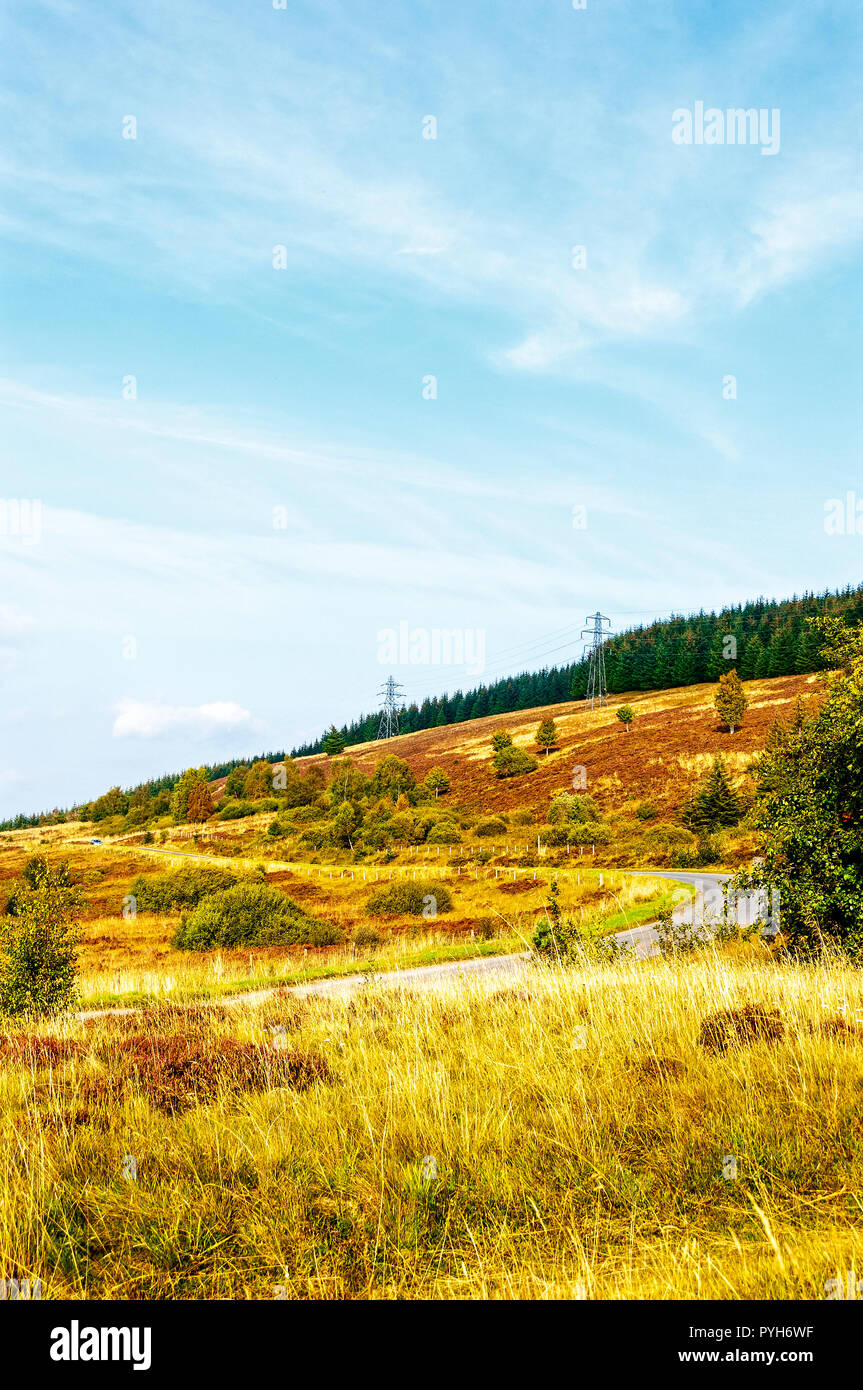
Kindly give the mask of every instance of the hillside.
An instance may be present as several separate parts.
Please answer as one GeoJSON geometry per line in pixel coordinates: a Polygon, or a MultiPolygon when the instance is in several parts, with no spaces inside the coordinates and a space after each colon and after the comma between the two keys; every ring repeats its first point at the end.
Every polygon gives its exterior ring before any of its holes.
{"type": "MultiPolygon", "coordinates": [[[[759,599],[720,610],[672,616],[609,635],[603,647],[608,691],[617,696],[629,691],[654,692],[716,681],[732,659],[743,681],[814,673],[823,669],[819,637],[810,620],[831,615],[851,624],[863,621],[863,586],[856,584],[834,592],[809,593],[782,600],[759,599]]],[[[510,649],[506,658],[508,667],[523,659],[528,668],[515,675],[488,675],[479,687],[426,697],[420,704],[409,699],[399,716],[401,731],[412,733],[499,714],[518,713],[585,697],[588,687],[589,662],[586,655],[568,663],[556,655],[581,645],[580,624],[538,637],[526,650],[510,649]],[[540,658],[554,656],[557,664],[537,669],[540,658]]],[[[376,738],[380,716],[378,710],[343,725],[340,731],[351,747],[376,738]]],[[[293,750],[296,757],[324,751],[321,738],[293,750]]]]}
{"type": "MultiPolygon", "coordinates": [[[[608,706],[592,711],[579,700],[494,716],[349,747],[344,753],[367,775],[386,752],[405,759],[419,782],[434,765],[444,768],[453,786],[447,797],[471,811],[509,811],[522,806],[544,811],[553,792],[572,789],[574,766],[586,768],[587,790],[608,808],[630,800],[651,799],[662,817],[672,814],[687,798],[698,776],[716,753],[724,755],[731,772],[741,773],[764,746],[770,726],[777,717],[791,711],[797,699],[817,693],[820,677],[804,675],[744,682],[749,704],[743,725],[733,736],[721,727],[713,705],[714,683],[656,692],[631,692],[610,697],[608,706]],[[491,766],[490,737],[501,728],[511,731],[515,743],[536,753],[534,738],[538,722],[550,716],[556,721],[560,747],[547,757],[539,753],[539,766],[533,774],[498,780],[491,766]],[[636,714],[628,735],[616,717],[616,708],[628,703],[636,714]]],[[[324,754],[295,759],[300,769],[331,762],[324,754]]]]}

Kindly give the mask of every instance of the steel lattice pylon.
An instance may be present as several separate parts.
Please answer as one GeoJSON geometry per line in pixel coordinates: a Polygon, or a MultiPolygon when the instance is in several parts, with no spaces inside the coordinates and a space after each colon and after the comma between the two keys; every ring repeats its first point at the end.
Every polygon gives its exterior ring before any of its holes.
{"type": "Polygon", "coordinates": [[[390,738],[399,734],[397,700],[398,694],[403,688],[393,677],[389,677],[378,693],[383,696],[382,711],[377,736],[378,740],[390,738]]]}
{"type": "Polygon", "coordinates": [[[586,697],[592,710],[596,705],[602,706],[606,704],[608,695],[606,681],[604,654],[604,644],[610,634],[611,628],[610,619],[598,612],[586,616],[586,622],[593,625],[582,629],[582,638],[586,635],[590,637],[590,644],[588,686],[586,697]]]}

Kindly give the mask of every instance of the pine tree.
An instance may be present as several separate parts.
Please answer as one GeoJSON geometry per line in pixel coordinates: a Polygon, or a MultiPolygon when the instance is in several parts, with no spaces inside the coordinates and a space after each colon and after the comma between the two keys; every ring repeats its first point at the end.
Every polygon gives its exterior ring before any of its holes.
{"type": "Polygon", "coordinates": [[[630,705],[625,705],[618,708],[616,712],[616,718],[624,725],[627,735],[630,731],[630,727],[634,717],[634,713],[630,705]]]}
{"type": "Polygon", "coordinates": [[[346,741],[343,734],[332,725],[329,731],[322,741],[322,751],[329,756],[335,756],[341,754],[344,750],[346,745],[346,741]]]}
{"type": "Polygon", "coordinates": [[[744,803],[734,790],[722,759],[718,756],[713,759],[713,764],[697,791],[681,812],[681,819],[691,829],[697,831],[714,829],[737,824],[744,812],[744,803]]]}
{"type": "Polygon", "coordinates": [[[540,723],[537,729],[536,738],[536,742],[539,747],[545,749],[546,757],[551,750],[557,747],[557,732],[554,720],[549,718],[540,723]]]}

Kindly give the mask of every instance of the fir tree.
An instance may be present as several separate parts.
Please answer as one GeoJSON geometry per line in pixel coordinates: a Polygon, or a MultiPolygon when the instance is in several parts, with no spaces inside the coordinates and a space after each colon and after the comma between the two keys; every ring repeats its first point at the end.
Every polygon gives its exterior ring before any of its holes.
{"type": "Polygon", "coordinates": [[[329,756],[336,756],[340,754],[345,750],[346,742],[344,735],[331,724],[329,731],[322,741],[322,751],[329,756]]]}
{"type": "Polygon", "coordinates": [[[554,720],[549,718],[540,723],[537,729],[536,736],[536,742],[539,747],[544,749],[547,757],[551,750],[557,747],[557,732],[554,720]]]}
{"type": "Polygon", "coordinates": [[[627,735],[630,731],[630,727],[634,717],[634,713],[630,705],[625,705],[618,708],[616,712],[616,717],[625,728],[627,735]]]}

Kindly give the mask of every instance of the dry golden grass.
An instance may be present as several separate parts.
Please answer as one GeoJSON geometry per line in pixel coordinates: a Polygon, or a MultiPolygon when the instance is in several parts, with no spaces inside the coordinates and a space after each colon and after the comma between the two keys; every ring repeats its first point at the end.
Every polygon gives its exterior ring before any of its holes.
{"type": "Polygon", "coordinates": [[[806,968],[708,952],[688,962],[586,967],[564,972],[532,967],[518,980],[475,977],[416,994],[372,985],[353,999],[275,999],[262,1009],[170,1011],[88,1027],[71,1021],[39,1031],[71,1044],[59,1058],[20,1043],[3,1047],[0,1263],[8,1275],[42,1279],[44,1298],[271,1298],[279,1286],[301,1298],[822,1298],[825,1280],[863,1265],[860,1184],[863,1113],[863,1048],[854,1024],[863,1020],[860,973],[840,966],[806,968]],[[779,1011],[785,1035],[716,1053],[699,1046],[699,1028],[707,1015],[751,1002],[779,1011]],[[143,1072],[111,1062],[149,1049],[163,1067],[174,1057],[181,1082],[198,1053],[206,1059],[208,1105],[192,1077],[181,1110],[167,1111],[143,1072]],[[290,1054],[311,1060],[320,1078],[300,1091],[244,1061],[271,1042],[278,1026],[290,1054]],[[438,1181],[421,1176],[426,1154],[437,1159],[438,1181]],[[137,1161],[137,1179],[123,1178],[126,1155],[137,1161]],[[736,1178],[722,1176],[727,1154],[737,1161],[736,1178]]]}

